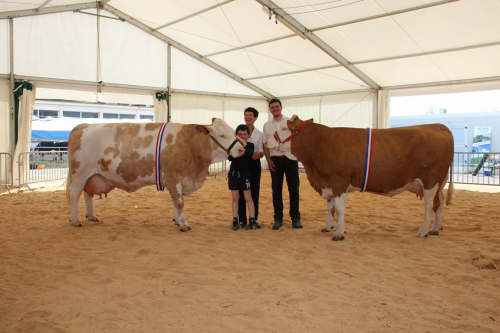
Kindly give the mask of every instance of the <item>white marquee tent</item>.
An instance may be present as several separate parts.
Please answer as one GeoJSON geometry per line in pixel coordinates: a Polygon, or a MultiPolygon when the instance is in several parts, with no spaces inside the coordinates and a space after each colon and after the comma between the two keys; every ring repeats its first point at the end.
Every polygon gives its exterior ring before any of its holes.
{"type": "Polygon", "coordinates": [[[97,102],[113,102],[152,105],[155,92],[166,92],[170,121],[208,123],[212,117],[222,117],[233,127],[242,121],[242,109],[252,105],[262,112],[256,127],[261,127],[268,118],[267,100],[275,96],[283,101],[285,115],[297,114],[329,126],[386,127],[389,122],[388,106],[391,96],[494,89],[500,89],[500,0],[195,0],[106,0],[91,2],[72,0],[12,0],[0,2],[0,152],[13,152],[14,143],[13,96],[14,82],[26,80],[36,85],[36,98],[53,98],[97,102]]]}

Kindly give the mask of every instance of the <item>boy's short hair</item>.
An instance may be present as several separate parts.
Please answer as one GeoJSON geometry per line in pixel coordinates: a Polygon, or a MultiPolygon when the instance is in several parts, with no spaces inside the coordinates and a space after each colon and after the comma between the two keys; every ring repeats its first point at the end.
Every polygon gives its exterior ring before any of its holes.
{"type": "Polygon", "coordinates": [[[282,105],[281,101],[277,98],[274,98],[270,100],[268,104],[270,108],[271,103],[272,104],[278,102],[281,107],[282,107],[282,105]]]}
{"type": "Polygon", "coordinates": [[[255,108],[251,107],[247,107],[244,111],[244,115],[246,112],[250,112],[253,113],[254,117],[257,118],[259,114],[259,113],[255,108]]]}
{"type": "Polygon", "coordinates": [[[238,132],[239,131],[247,131],[248,134],[250,134],[250,132],[249,128],[246,124],[242,124],[240,125],[236,128],[235,133],[236,135],[238,132]]]}

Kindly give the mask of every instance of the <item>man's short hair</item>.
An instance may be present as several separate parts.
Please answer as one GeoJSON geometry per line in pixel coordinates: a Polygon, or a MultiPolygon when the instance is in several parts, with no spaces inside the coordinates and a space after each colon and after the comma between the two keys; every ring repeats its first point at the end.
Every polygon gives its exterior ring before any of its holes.
{"type": "Polygon", "coordinates": [[[247,107],[244,111],[244,115],[246,112],[250,112],[253,113],[254,117],[257,118],[259,114],[259,113],[255,108],[251,107],[247,107]]]}
{"type": "Polygon", "coordinates": [[[240,131],[247,131],[248,134],[250,134],[250,132],[249,127],[245,124],[240,124],[242,125],[238,125],[235,131],[235,135],[236,134],[240,131]]]}
{"type": "Polygon", "coordinates": [[[272,104],[278,102],[281,108],[282,106],[282,105],[281,101],[277,98],[274,98],[270,100],[268,104],[270,108],[271,103],[272,104]]]}

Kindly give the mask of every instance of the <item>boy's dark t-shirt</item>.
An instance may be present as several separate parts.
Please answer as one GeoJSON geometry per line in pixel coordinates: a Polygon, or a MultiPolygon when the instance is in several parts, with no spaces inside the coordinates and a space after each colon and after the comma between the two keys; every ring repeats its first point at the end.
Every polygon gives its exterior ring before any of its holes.
{"type": "Polygon", "coordinates": [[[235,158],[231,156],[228,157],[229,161],[232,161],[229,172],[236,171],[240,171],[238,172],[243,173],[244,172],[249,173],[248,167],[254,153],[254,144],[248,141],[245,147],[245,154],[238,158],[235,158]]]}

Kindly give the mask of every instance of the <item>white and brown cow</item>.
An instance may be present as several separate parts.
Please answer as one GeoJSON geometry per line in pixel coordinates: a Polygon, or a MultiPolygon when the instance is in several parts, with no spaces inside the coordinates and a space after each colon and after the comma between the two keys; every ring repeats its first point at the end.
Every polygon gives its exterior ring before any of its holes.
{"type": "Polygon", "coordinates": [[[93,207],[92,198],[95,194],[101,196],[116,188],[132,192],[142,187],[156,184],[160,189],[164,187],[170,192],[174,206],[174,219],[182,232],[190,229],[183,212],[184,203],[183,196],[191,194],[203,185],[210,164],[225,160],[229,154],[235,158],[242,155],[241,145],[235,136],[233,129],[222,120],[214,118],[211,126],[199,125],[187,125],[172,123],[166,124],[163,129],[162,123],[92,124],[82,124],[75,127],[71,132],[68,143],[69,170],[67,182],[67,194],[71,208],[71,226],[82,226],[78,216],[78,203],[81,193],[84,192],[88,220],[98,222],[93,207]]]}
{"type": "MultiPolygon", "coordinates": [[[[453,136],[446,126],[439,124],[424,125],[399,128],[373,130],[350,128],[333,128],[313,123],[312,119],[305,121],[300,120],[297,116],[293,116],[266,144],[269,149],[280,149],[288,158],[297,159],[303,164],[311,186],[327,201],[329,216],[324,231],[332,231],[334,212],[338,217],[338,224],[333,240],[343,240],[345,231],[344,220],[347,192],[364,190],[373,193],[391,196],[407,191],[412,192],[425,201],[425,217],[416,237],[439,234],[441,227],[443,208],[445,197],[442,190],[448,180],[448,171],[453,162],[454,146],[453,136]],[[433,217],[434,221],[432,230],[428,232],[433,217]],[[371,141],[367,140],[371,131],[371,141]]],[[[445,204],[451,204],[454,190],[453,183],[450,182],[445,204]]]]}

